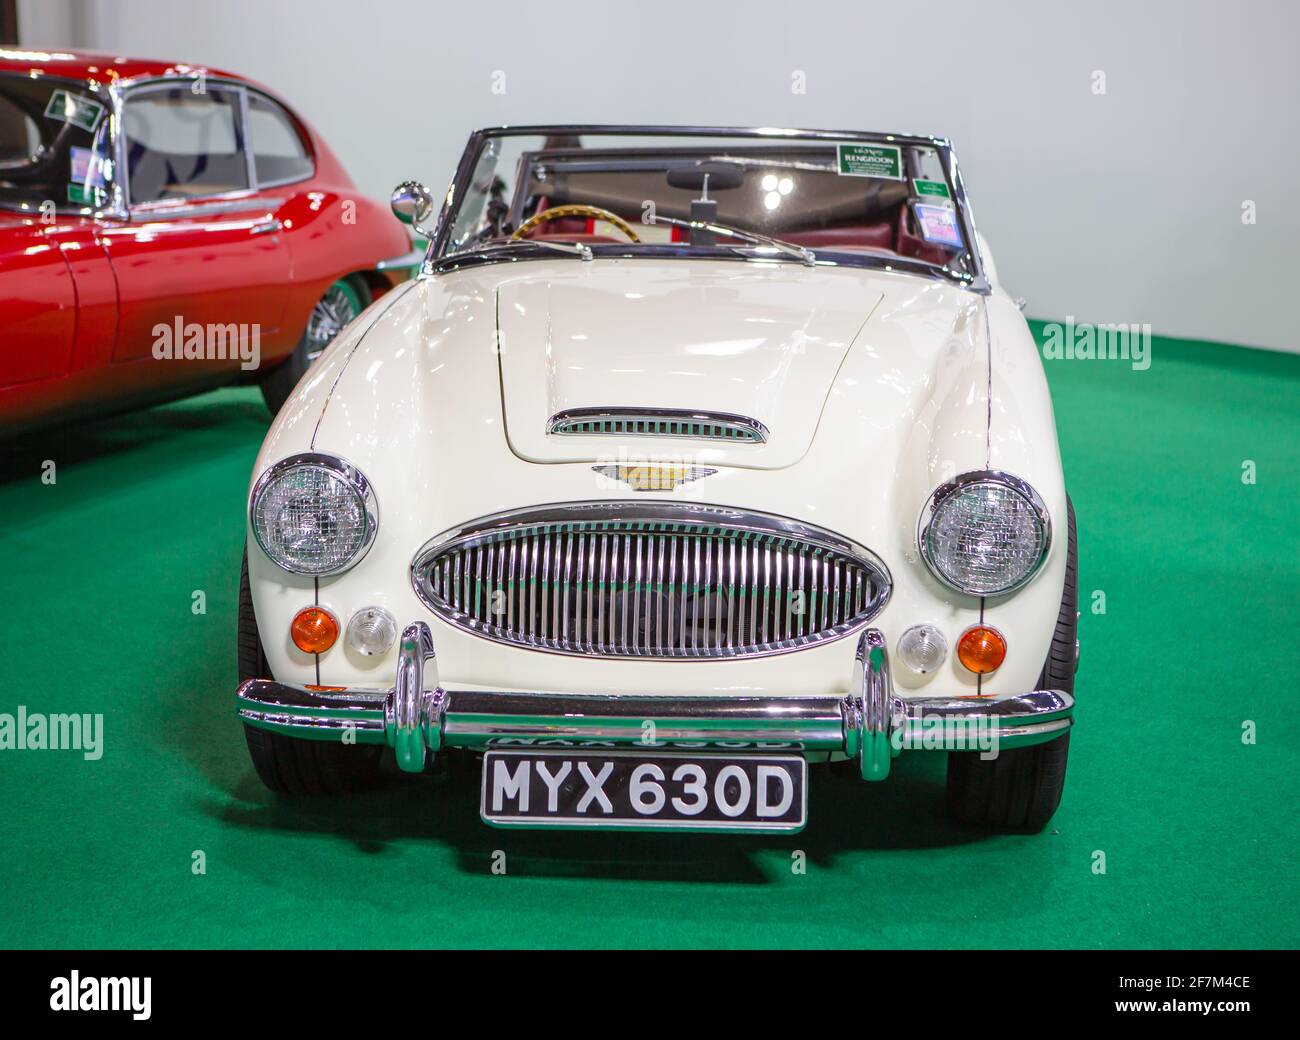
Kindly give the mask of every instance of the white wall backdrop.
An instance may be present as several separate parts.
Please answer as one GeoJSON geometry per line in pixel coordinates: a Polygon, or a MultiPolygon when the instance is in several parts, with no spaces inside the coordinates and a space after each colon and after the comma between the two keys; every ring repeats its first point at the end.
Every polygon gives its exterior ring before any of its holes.
{"type": "Polygon", "coordinates": [[[1075,4],[1045,0],[890,0],[751,0],[710,5],[678,0],[578,0],[415,3],[410,0],[20,0],[19,25],[24,45],[69,46],[210,65],[245,74],[279,91],[327,137],[363,190],[382,198],[402,177],[418,176],[440,193],[469,131],[479,125],[557,121],[733,124],[900,130],[946,135],[955,142],[981,231],[993,245],[1003,281],[1034,316],[1104,322],[1149,322],[1157,333],[1300,351],[1300,339],[1282,278],[1300,252],[1300,205],[1297,201],[1300,7],[1294,0],[1098,0],[1075,4]],[[1245,201],[1254,202],[1257,223],[1242,223],[1245,201]],[[1094,93],[1097,71],[1105,75],[1105,94],[1094,93]]]}

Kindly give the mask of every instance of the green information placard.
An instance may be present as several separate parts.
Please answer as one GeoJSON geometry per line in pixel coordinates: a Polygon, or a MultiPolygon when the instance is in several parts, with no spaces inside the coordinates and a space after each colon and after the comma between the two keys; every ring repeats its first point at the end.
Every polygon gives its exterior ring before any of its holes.
{"type": "Polygon", "coordinates": [[[917,196],[922,196],[949,199],[950,195],[946,182],[913,178],[914,191],[917,196]]]}
{"type": "Polygon", "coordinates": [[[895,145],[879,144],[837,144],[838,171],[840,175],[877,177],[903,181],[901,148],[895,145]]]}
{"type": "Polygon", "coordinates": [[[94,131],[105,111],[104,106],[95,100],[60,89],[53,92],[44,112],[46,117],[75,125],[89,132],[94,131]]]}
{"type": "Polygon", "coordinates": [[[78,205],[94,207],[98,207],[104,204],[107,195],[104,189],[98,186],[69,183],[67,187],[67,197],[69,202],[78,205]]]}

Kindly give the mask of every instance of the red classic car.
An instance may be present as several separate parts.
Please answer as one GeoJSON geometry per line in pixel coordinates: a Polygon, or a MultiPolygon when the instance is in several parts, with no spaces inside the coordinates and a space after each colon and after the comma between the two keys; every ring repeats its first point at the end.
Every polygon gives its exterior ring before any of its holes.
{"type": "Polygon", "coordinates": [[[243,78],[208,68],[107,56],[0,49],[0,431],[6,432],[178,396],[237,380],[258,380],[271,410],[278,410],[297,380],[338,331],[374,298],[406,278],[421,256],[387,206],[361,196],[322,138],[275,96],[243,78]]]}

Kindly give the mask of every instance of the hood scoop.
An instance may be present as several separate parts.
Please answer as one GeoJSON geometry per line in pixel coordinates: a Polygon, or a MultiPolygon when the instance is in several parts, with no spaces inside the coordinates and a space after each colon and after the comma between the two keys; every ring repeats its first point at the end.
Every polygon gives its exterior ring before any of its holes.
{"type": "Polygon", "coordinates": [[[527,461],[546,463],[593,463],[624,459],[772,469],[793,465],[808,451],[841,363],[883,293],[837,271],[743,262],[699,262],[679,259],[659,264],[643,260],[519,264],[520,272],[497,287],[498,353],[506,433],[514,453],[527,461]]]}
{"type": "Polygon", "coordinates": [[[606,408],[568,409],[552,416],[548,424],[548,432],[553,435],[640,437],[664,437],[711,440],[735,443],[765,443],[768,439],[767,426],[755,419],[730,413],[665,409],[606,408]]]}

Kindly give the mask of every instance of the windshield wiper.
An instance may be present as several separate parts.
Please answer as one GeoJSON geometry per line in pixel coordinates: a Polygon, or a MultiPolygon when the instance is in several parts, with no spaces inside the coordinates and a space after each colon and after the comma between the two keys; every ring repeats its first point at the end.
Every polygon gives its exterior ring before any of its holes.
{"type": "Polygon", "coordinates": [[[569,255],[576,255],[586,262],[591,260],[595,257],[589,246],[579,243],[569,243],[530,239],[519,239],[476,246],[452,255],[461,257],[485,252],[516,249],[526,246],[534,246],[546,248],[569,255]]]}
{"type": "Polygon", "coordinates": [[[691,220],[685,220],[656,214],[653,223],[661,222],[688,229],[710,231],[717,234],[747,239],[750,243],[769,246],[797,259],[805,265],[812,266],[816,264],[816,254],[811,250],[802,246],[755,232],[719,223],[691,220]]]}

